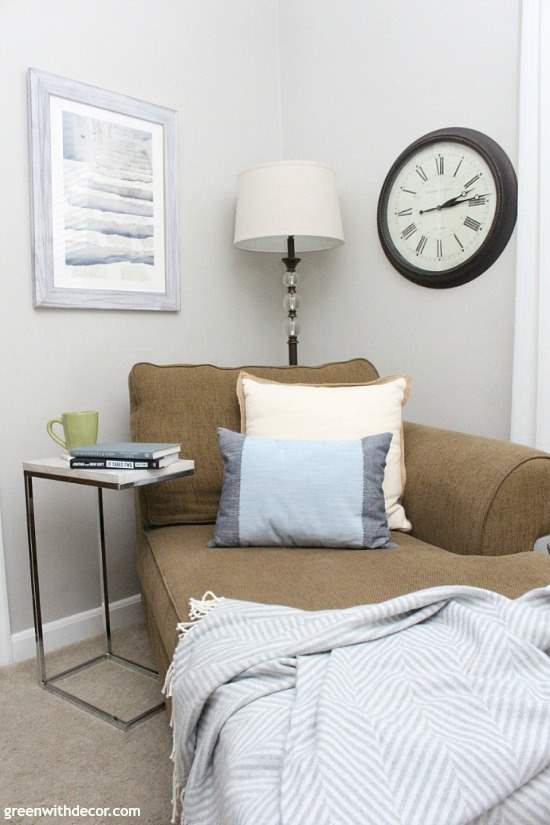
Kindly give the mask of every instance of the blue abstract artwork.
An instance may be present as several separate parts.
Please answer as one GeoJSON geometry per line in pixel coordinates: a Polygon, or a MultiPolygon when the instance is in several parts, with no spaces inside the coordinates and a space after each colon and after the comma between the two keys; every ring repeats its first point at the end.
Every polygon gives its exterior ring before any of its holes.
{"type": "Polygon", "coordinates": [[[179,246],[177,144],[177,111],[163,106],[31,68],[28,73],[29,89],[32,185],[33,251],[33,298],[35,307],[179,311],[179,246]]]}
{"type": "Polygon", "coordinates": [[[65,261],[66,266],[87,268],[89,276],[96,267],[104,278],[112,267],[118,274],[121,264],[131,265],[135,278],[146,277],[146,270],[155,264],[153,160],[153,144],[151,132],[70,111],[63,111],[62,118],[65,261]]]}

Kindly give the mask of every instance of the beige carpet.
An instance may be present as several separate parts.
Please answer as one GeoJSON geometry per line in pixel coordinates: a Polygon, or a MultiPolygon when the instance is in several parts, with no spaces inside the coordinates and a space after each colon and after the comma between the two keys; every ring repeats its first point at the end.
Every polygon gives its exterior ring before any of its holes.
{"type": "MultiPolygon", "coordinates": [[[[119,730],[69,704],[39,687],[36,681],[33,660],[0,670],[0,820],[26,825],[33,823],[140,823],[144,825],[163,825],[170,822],[171,810],[171,734],[166,713],[160,712],[125,732],[119,730]],[[97,807],[137,807],[141,809],[140,817],[15,817],[5,820],[3,809],[7,806],[37,807],[54,805],[97,807]]],[[[160,700],[160,687],[157,681],[105,661],[57,683],[63,687],[126,720],[160,700]]],[[[145,627],[140,626],[114,634],[114,651],[145,664],[151,664],[145,627]]],[[[48,673],[54,673],[102,652],[101,640],[95,639],[65,648],[48,656],[48,673]]]]}

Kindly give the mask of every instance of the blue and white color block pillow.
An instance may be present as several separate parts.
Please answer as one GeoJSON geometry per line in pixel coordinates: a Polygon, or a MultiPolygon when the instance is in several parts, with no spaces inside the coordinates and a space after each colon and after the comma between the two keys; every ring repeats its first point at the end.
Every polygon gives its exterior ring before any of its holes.
{"type": "Polygon", "coordinates": [[[219,443],[224,462],[224,481],[212,546],[290,546],[348,548],[381,548],[389,545],[390,537],[382,485],[386,460],[392,437],[391,433],[372,435],[359,440],[317,441],[287,440],[246,435],[218,428],[219,443]]]}

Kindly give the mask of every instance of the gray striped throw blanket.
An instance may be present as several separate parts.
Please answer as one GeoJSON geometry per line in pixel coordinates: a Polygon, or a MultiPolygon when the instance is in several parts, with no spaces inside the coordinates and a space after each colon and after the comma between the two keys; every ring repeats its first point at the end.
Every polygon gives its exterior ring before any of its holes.
{"type": "Polygon", "coordinates": [[[550,825],[550,587],[536,590],[516,600],[476,588],[439,587],[410,594],[379,604],[315,612],[208,596],[192,605],[191,622],[180,627],[183,633],[167,678],[167,690],[173,699],[174,820],[194,825],[550,825]]]}

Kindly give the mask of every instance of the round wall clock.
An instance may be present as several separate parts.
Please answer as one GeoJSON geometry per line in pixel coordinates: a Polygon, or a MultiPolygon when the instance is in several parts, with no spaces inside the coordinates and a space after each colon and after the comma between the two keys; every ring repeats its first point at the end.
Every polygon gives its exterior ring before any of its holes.
{"type": "Polygon", "coordinates": [[[505,248],[515,225],[517,209],[517,180],[512,164],[503,149],[491,138],[475,130],[464,128],[448,128],[429,133],[416,141],[403,151],[392,166],[383,184],[378,205],[378,233],[386,255],[394,267],[408,279],[420,285],[433,288],[449,288],[471,281],[491,266],[505,248]]]}

